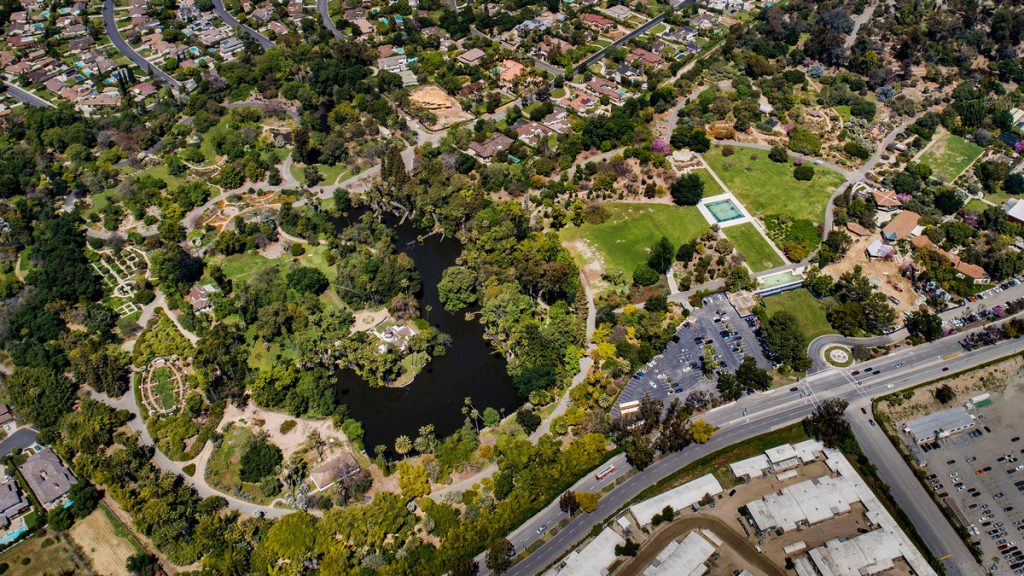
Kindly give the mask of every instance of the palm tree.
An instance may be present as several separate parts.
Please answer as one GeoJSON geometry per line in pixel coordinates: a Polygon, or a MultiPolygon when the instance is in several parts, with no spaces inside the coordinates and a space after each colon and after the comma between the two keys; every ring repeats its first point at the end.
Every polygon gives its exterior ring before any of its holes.
{"type": "Polygon", "coordinates": [[[403,456],[410,452],[413,446],[411,439],[408,436],[402,435],[395,439],[395,443],[394,448],[396,453],[403,456]]]}

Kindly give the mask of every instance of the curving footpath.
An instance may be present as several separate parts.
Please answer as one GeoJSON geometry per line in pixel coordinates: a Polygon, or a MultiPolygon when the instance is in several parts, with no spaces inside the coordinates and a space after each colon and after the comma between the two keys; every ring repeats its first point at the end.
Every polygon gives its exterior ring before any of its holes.
{"type": "Polygon", "coordinates": [[[182,91],[182,84],[157,66],[151,63],[139,54],[126,42],[118,29],[114,13],[115,5],[114,0],[104,0],[103,13],[103,20],[105,29],[112,42],[119,52],[148,74],[152,75],[155,79],[169,87],[173,92],[178,93],[182,91]]]}

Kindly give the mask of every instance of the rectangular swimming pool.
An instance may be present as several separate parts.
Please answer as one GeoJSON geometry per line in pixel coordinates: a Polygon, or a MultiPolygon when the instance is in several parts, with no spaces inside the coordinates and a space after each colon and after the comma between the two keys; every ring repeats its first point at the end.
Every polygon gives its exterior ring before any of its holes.
{"type": "Polygon", "coordinates": [[[707,209],[712,215],[716,221],[720,223],[742,218],[743,214],[732,200],[726,199],[709,203],[705,205],[707,209]]]}

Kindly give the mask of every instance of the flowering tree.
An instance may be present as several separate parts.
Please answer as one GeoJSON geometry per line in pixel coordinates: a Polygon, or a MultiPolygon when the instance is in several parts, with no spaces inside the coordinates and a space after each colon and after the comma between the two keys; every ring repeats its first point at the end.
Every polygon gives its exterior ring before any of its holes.
{"type": "Polygon", "coordinates": [[[671,154],[671,148],[669,144],[665,141],[661,139],[655,139],[652,143],[651,148],[653,152],[660,154],[664,156],[671,154]]]}

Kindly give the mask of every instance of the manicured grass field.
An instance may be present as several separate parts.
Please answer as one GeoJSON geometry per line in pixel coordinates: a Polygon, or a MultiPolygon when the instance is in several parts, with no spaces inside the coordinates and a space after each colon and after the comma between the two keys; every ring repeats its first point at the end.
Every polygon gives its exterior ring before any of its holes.
{"type": "Polygon", "coordinates": [[[803,329],[809,340],[825,334],[835,333],[826,319],[824,307],[808,290],[800,288],[764,298],[763,303],[770,316],[784,310],[792,313],[803,329]]]}
{"type": "Polygon", "coordinates": [[[737,250],[744,258],[754,273],[784,265],[785,263],[782,259],[772,248],[752,223],[750,222],[724,228],[725,235],[734,242],[737,250]]]}
{"type": "MultiPolygon", "coordinates": [[[[334,184],[346,171],[346,164],[339,164],[335,166],[321,165],[316,165],[320,172],[322,179],[319,185],[327,185],[334,184]]],[[[292,175],[299,183],[305,184],[305,175],[306,169],[305,165],[294,163],[290,166],[292,175]]]]}
{"type": "Polygon", "coordinates": [[[918,160],[933,168],[933,176],[947,183],[951,182],[972,164],[983,153],[984,148],[955,135],[944,131],[934,137],[933,141],[918,160]]]}
{"type": "MultiPolygon", "coordinates": [[[[269,259],[255,252],[244,253],[225,257],[220,260],[225,275],[234,281],[246,281],[267,266],[278,266],[284,274],[293,264],[291,255],[287,253],[275,259],[269,259]]],[[[328,246],[322,245],[313,247],[307,246],[307,252],[298,258],[297,265],[319,268],[330,281],[337,277],[337,269],[327,263],[328,246]]]]}
{"type": "Polygon", "coordinates": [[[815,164],[815,177],[810,181],[798,181],[793,176],[793,164],[789,162],[782,164],[771,161],[766,151],[737,147],[734,154],[727,158],[722,156],[721,146],[714,146],[702,156],[711,168],[753,215],[758,216],[773,214],[781,214],[797,219],[805,219],[820,224],[823,220],[826,206],[831,195],[844,181],[842,175],[815,164]]]}
{"type": "Polygon", "coordinates": [[[708,170],[702,168],[693,170],[693,172],[700,178],[704,185],[703,197],[707,198],[725,193],[725,190],[721,187],[708,170]]]}
{"type": "MultiPolygon", "coordinates": [[[[991,206],[980,200],[976,199],[972,199],[966,204],[965,209],[972,212],[983,212],[991,206]]],[[[986,194],[986,197],[994,202],[996,200],[992,200],[991,195],[986,194]]]]}
{"type": "Polygon", "coordinates": [[[168,410],[175,406],[176,402],[174,383],[170,369],[161,365],[153,371],[154,391],[163,409],[168,410]]]}
{"type": "Polygon", "coordinates": [[[603,204],[610,216],[602,224],[590,224],[562,229],[561,238],[567,241],[584,240],[601,253],[606,272],[621,271],[629,278],[637,265],[646,261],[649,248],[663,236],[667,236],[674,246],[696,238],[709,230],[709,225],[695,207],[681,207],[663,204],[619,203],[603,204]]]}

